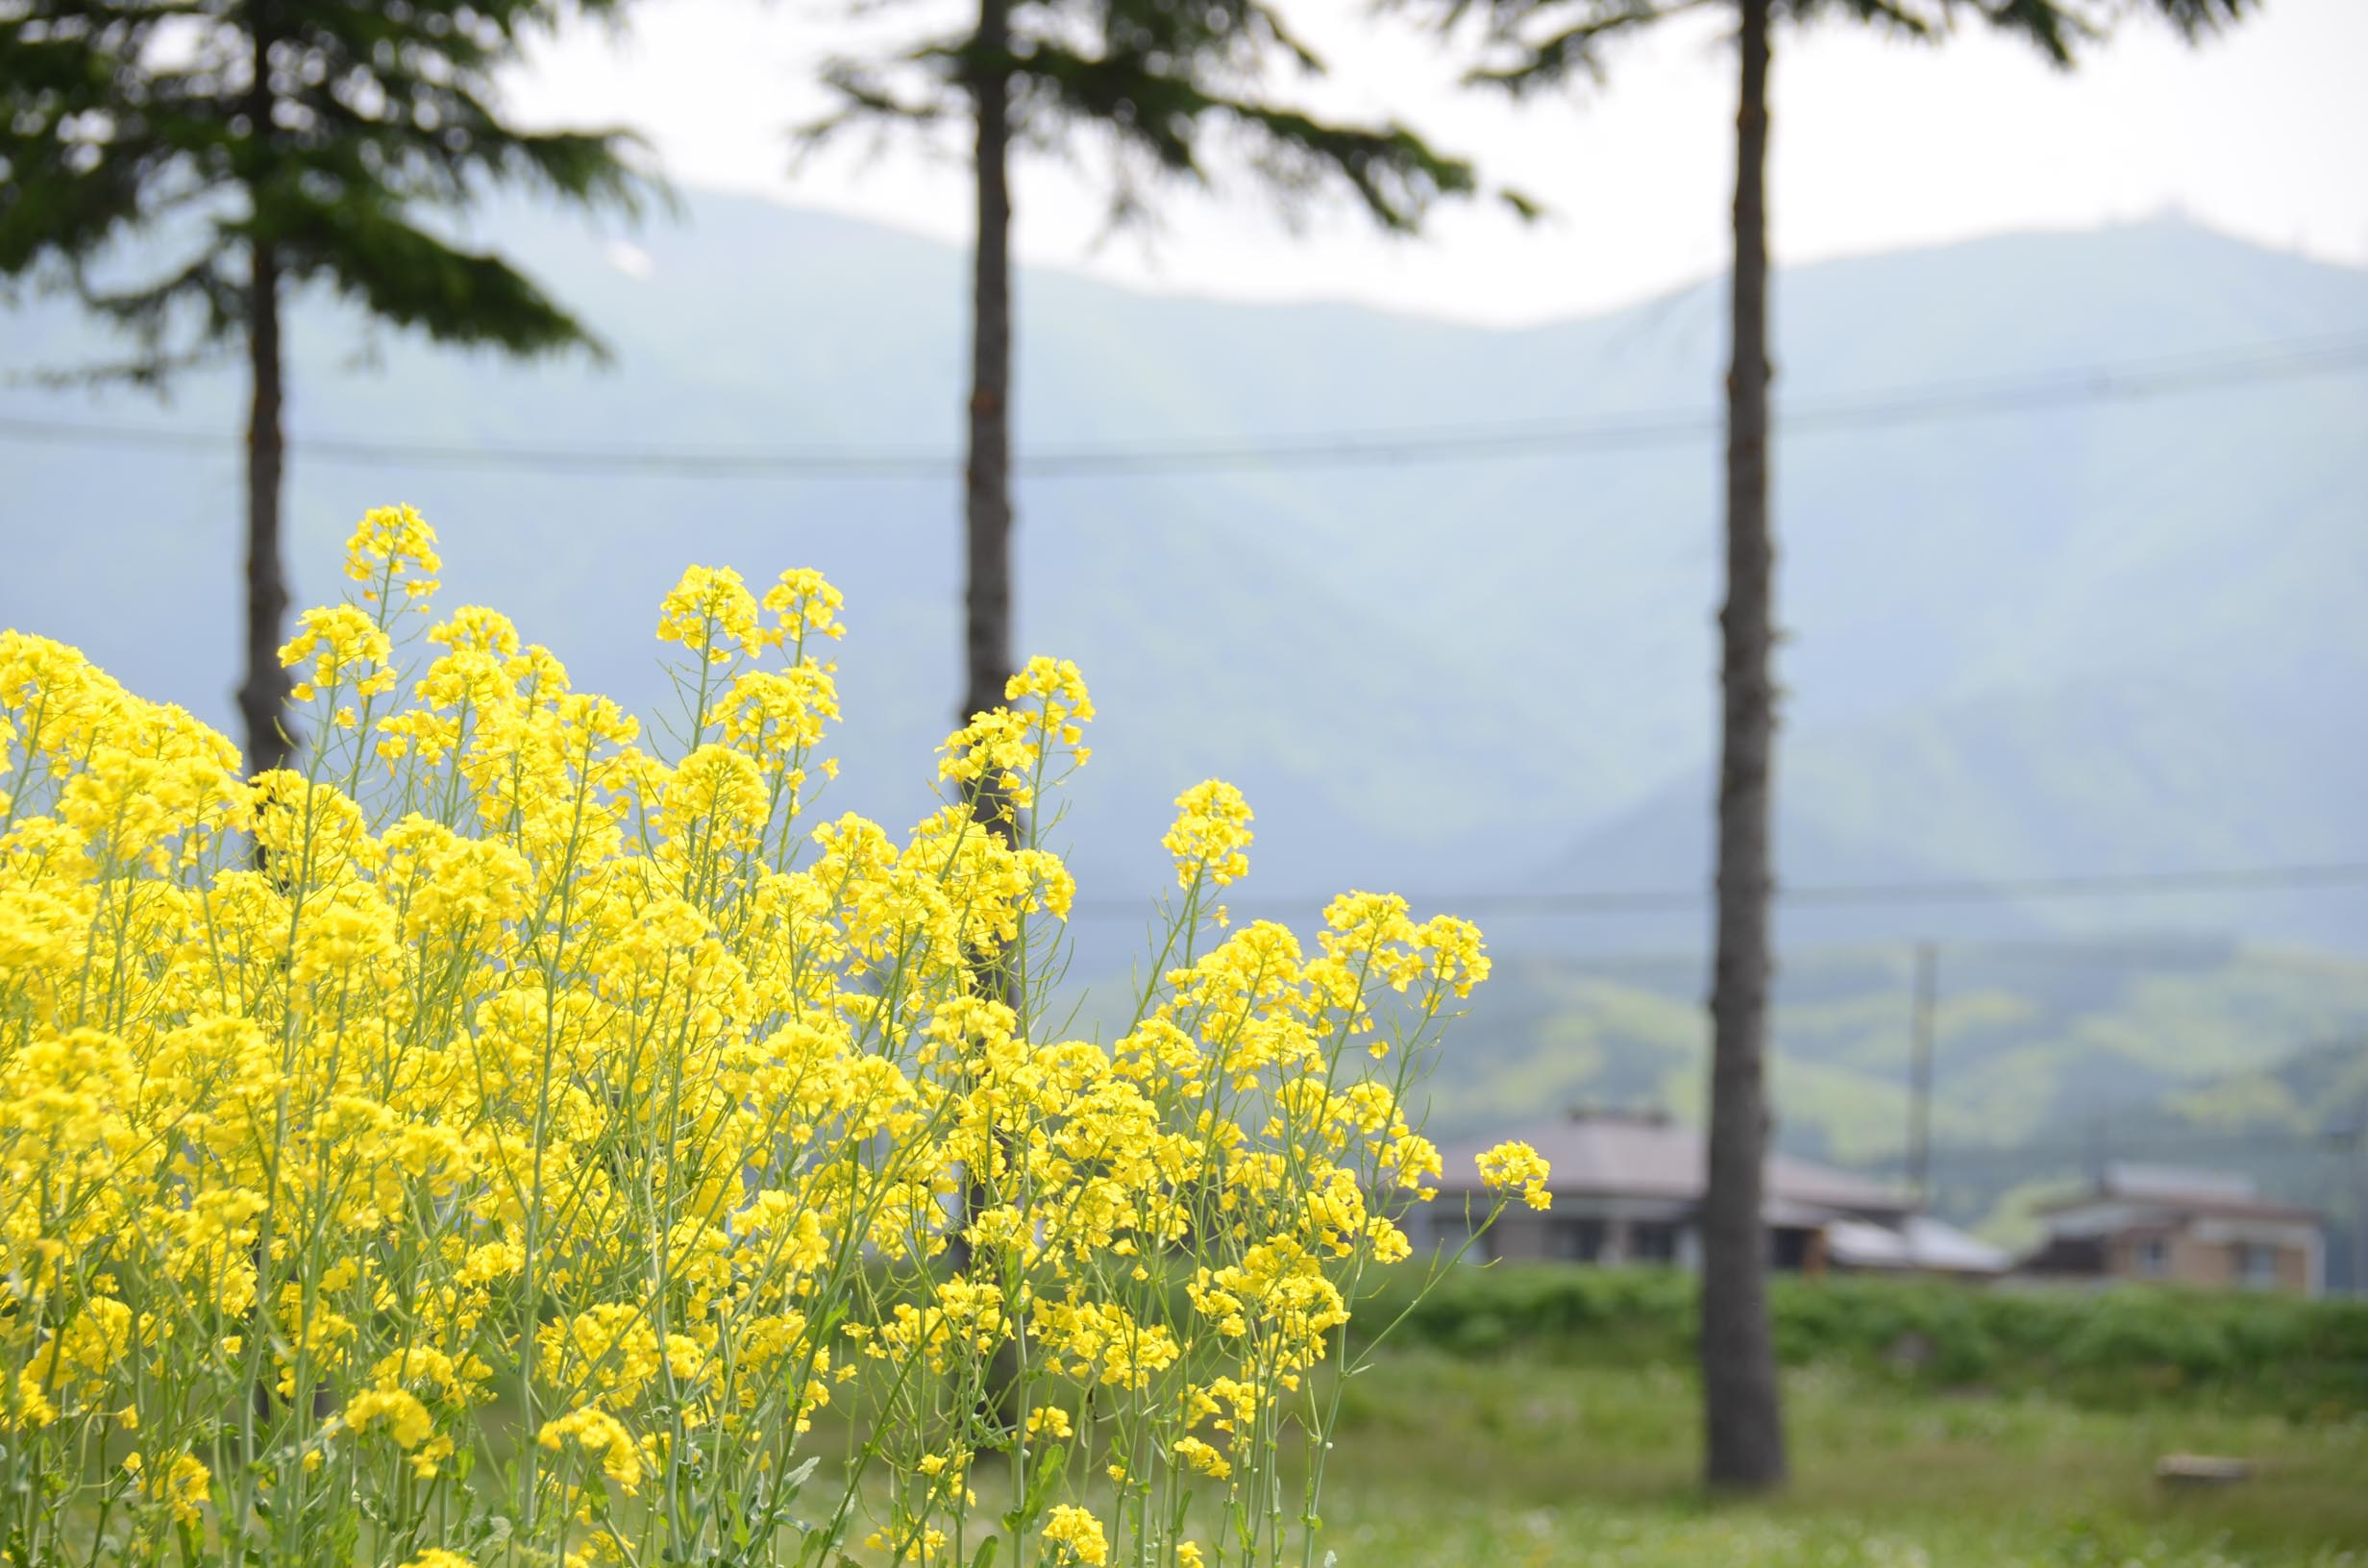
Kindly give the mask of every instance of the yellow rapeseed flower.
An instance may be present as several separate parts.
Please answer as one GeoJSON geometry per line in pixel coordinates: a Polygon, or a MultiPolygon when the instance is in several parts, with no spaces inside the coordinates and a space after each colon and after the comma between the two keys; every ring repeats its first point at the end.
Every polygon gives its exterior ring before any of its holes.
{"type": "Polygon", "coordinates": [[[1496,1191],[1518,1191],[1523,1202],[1532,1209],[1546,1210],[1552,1202],[1546,1185],[1550,1175],[1548,1164],[1531,1145],[1520,1141],[1505,1141],[1476,1156],[1477,1168],[1487,1188],[1496,1191]]]}
{"type": "Polygon", "coordinates": [[[1069,1505],[1053,1507],[1042,1533],[1048,1544],[1065,1555],[1060,1560],[1088,1565],[1102,1565],[1108,1561],[1108,1544],[1098,1520],[1088,1509],[1069,1505]]]}
{"type": "Polygon", "coordinates": [[[1250,809],[1238,788],[1221,780],[1209,779],[1187,791],[1174,801],[1179,814],[1162,841],[1175,862],[1179,887],[1189,889],[1197,875],[1205,874],[1216,887],[1225,887],[1247,873],[1246,850],[1252,841],[1250,809]]]}

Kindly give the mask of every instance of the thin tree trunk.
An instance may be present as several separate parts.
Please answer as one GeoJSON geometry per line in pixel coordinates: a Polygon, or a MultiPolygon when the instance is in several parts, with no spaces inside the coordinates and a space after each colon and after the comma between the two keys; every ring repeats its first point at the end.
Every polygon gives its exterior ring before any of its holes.
{"type": "Polygon", "coordinates": [[[259,240],[253,243],[247,338],[251,363],[252,404],[248,435],[245,674],[238,698],[246,737],[246,764],[251,773],[284,766],[291,752],[286,707],[292,682],[279,660],[288,599],[282,553],[281,517],[284,466],[283,382],[278,261],[272,245],[259,240]]]}
{"type": "Polygon", "coordinates": [[[1701,1354],[1706,1423],[1706,1482],[1715,1489],[1760,1489],[1782,1482],[1787,1464],[1766,1299],[1767,1245],[1763,1208],[1768,1120],[1764,1066],[1768,979],[1773,688],[1770,671],[1772,551],[1768,499],[1767,272],[1764,183],[1768,127],[1766,101],[1771,0],[1740,0],[1740,48],[1733,296],[1733,359],[1728,385],[1727,600],[1721,614],[1723,699],[1708,1188],[1705,1201],[1701,1354]]]}
{"type": "Polygon", "coordinates": [[[1012,508],[1009,492],[1011,339],[1009,148],[1009,77],[997,62],[1009,49],[1009,0],[980,0],[976,46],[987,61],[974,85],[976,121],[975,183],[976,213],[973,290],[973,368],[969,408],[966,506],[965,691],[959,720],[1000,704],[1012,668],[1011,565],[1012,508]]]}
{"type": "MultiPolygon", "coordinates": [[[[980,0],[975,46],[981,58],[972,84],[975,117],[975,241],[973,282],[973,357],[965,500],[965,686],[958,721],[1002,704],[1012,669],[1010,445],[1011,318],[1009,242],[1011,209],[1008,177],[1010,132],[1009,74],[1000,62],[1009,50],[1009,0],[980,0]]],[[[1019,1375],[1017,1349],[1008,1338],[999,1344],[983,1379],[978,1415],[998,1425],[1010,1425],[1019,1375]]],[[[989,830],[1010,841],[1018,832],[1007,796],[982,779],[973,808],[989,830]]],[[[975,954],[974,970],[981,992],[1009,1000],[1010,979],[1003,954],[988,948],[975,954]]],[[[957,1274],[998,1274],[999,1259],[977,1258],[959,1228],[948,1246],[949,1262],[957,1274]]],[[[963,1191],[962,1225],[987,1206],[989,1193],[984,1182],[973,1180],[963,1191]]]]}
{"type": "MultiPolygon", "coordinates": [[[[278,261],[274,246],[259,238],[251,240],[247,331],[252,399],[247,442],[247,516],[245,674],[237,695],[245,735],[245,765],[250,775],[284,766],[291,752],[285,711],[293,683],[278,658],[287,600],[280,530],[284,467],[283,380],[278,261]]],[[[273,110],[269,71],[270,36],[259,13],[253,43],[253,79],[247,98],[251,134],[259,141],[269,140],[273,110]]],[[[258,1380],[251,1394],[256,1418],[269,1420],[273,1395],[268,1378],[258,1380]]],[[[253,1261],[259,1279],[269,1280],[272,1265],[262,1237],[253,1243],[253,1261]]],[[[266,863],[259,842],[254,850],[259,869],[266,863]]]]}

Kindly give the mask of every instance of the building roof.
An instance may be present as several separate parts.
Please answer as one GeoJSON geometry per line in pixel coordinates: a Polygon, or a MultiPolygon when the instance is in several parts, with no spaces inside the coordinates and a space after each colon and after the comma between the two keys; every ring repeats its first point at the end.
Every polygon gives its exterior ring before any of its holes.
{"type": "Polygon", "coordinates": [[[1825,1227],[1827,1257],[1838,1265],[1869,1269],[1912,1269],[1962,1274],[2003,1274],[2011,1266],[2010,1254],[1928,1215],[1911,1214],[1894,1226],[1855,1219],[1835,1220],[1825,1227]]]}
{"type": "MultiPolygon", "coordinates": [[[[1707,1142],[1700,1129],[1677,1124],[1664,1115],[1582,1111],[1443,1148],[1442,1189],[1472,1192],[1480,1187],[1473,1160],[1480,1152],[1507,1139],[1530,1143],[1550,1164],[1549,1189],[1557,1196],[1699,1200],[1707,1184],[1707,1142]]],[[[1780,1154],[1771,1154],[1766,1163],[1766,1195],[1772,1215],[1815,1211],[1899,1214],[1913,1207],[1901,1191],[1854,1174],[1780,1154]]]]}
{"type": "Polygon", "coordinates": [[[2255,1180],[2242,1173],[2116,1162],[2106,1164],[2100,1188],[2109,1195],[2128,1198],[2225,1201],[2251,1201],[2258,1198],[2255,1180]]]}
{"type": "Polygon", "coordinates": [[[2262,1198],[2251,1177],[2233,1172],[2116,1163],[2109,1164],[2088,1190],[2038,1206],[2041,1214],[2059,1214],[2102,1204],[2121,1205],[2164,1216],[2196,1215],[2316,1221],[2320,1217],[2315,1210],[2262,1198]]]}

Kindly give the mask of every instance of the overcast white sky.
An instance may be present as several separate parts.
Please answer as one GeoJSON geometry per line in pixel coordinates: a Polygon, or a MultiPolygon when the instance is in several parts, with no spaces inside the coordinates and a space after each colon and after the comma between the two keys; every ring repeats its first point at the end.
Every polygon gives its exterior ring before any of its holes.
{"type": "MultiPolygon", "coordinates": [[[[2217,228],[2329,260],[2368,267],[2368,0],[2270,0],[2249,23],[2192,52],[2162,27],[2138,20],[2069,76],[2049,71],[2025,48],[1969,31],[1935,50],[1836,25],[1780,37],[1774,69],[1773,247],[1784,264],[2020,229],[2097,226],[2177,210],[2217,228]]],[[[1025,165],[1017,185],[1017,245],[1022,257],[1154,289],[1268,299],[1351,299],[1426,315],[1511,324],[1591,312],[1655,294],[1721,268],[1732,177],[1732,61],[1714,27],[1688,21],[1622,50],[1604,87],[1515,106],[1455,88],[1457,66],[1431,39],[1370,27],[1367,0],[1284,0],[1283,12],[1330,61],[1334,74],[1301,95],[1332,113],[1399,117],[1547,204],[1555,215],[1532,229],[1492,208],[1446,210],[1418,240],[1385,240],[1344,207],[1317,211],[1293,234],[1246,179],[1171,203],[1155,243],[1123,236],[1097,244],[1101,208],[1090,184],[1056,166],[1025,165]]],[[[541,123],[630,123],[650,136],[672,179],[868,217],[955,242],[968,238],[967,174],[959,159],[900,144],[875,158],[852,146],[792,171],[785,127],[819,110],[814,62],[861,37],[814,0],[647,0],[622,36],[582,28],[543,48],[509,86],[511,106],[541,123]]]]}

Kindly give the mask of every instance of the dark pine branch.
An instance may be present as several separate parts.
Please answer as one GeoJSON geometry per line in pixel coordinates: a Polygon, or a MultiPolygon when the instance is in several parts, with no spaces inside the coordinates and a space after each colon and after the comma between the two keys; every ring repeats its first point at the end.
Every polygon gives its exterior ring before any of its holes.
{"type": "Polygon", "coordinates": [[[137,344],[129,362],[89,368],[163,387],[192,358],[236,338],[245,346],[253,399],[248,436],[246,674],[239,696],[251,763],[263,768],[289,754],[285,673],[277,666],[287,595],[282,554],[284,293],[312,283],[356,301],[368,315],[446,341],[531,355],[598,345],[582,325],[500,257],[462,250],[429,232],[430,214],[464,210],[495,185],[523,184],[574,205],[634,211],[643,183],[628,162],[631,138],[614,130],[535,132],[506,125],[494,104],[494,78],[528,39],[572,10],[610,13],[615,0],[405,0],[400,6],[320,0],[14,0],[0,8],[0,280],[71,290],[137,344]],[[133,256],[149,261],[144,277],[119,276],[133,256]]]}

